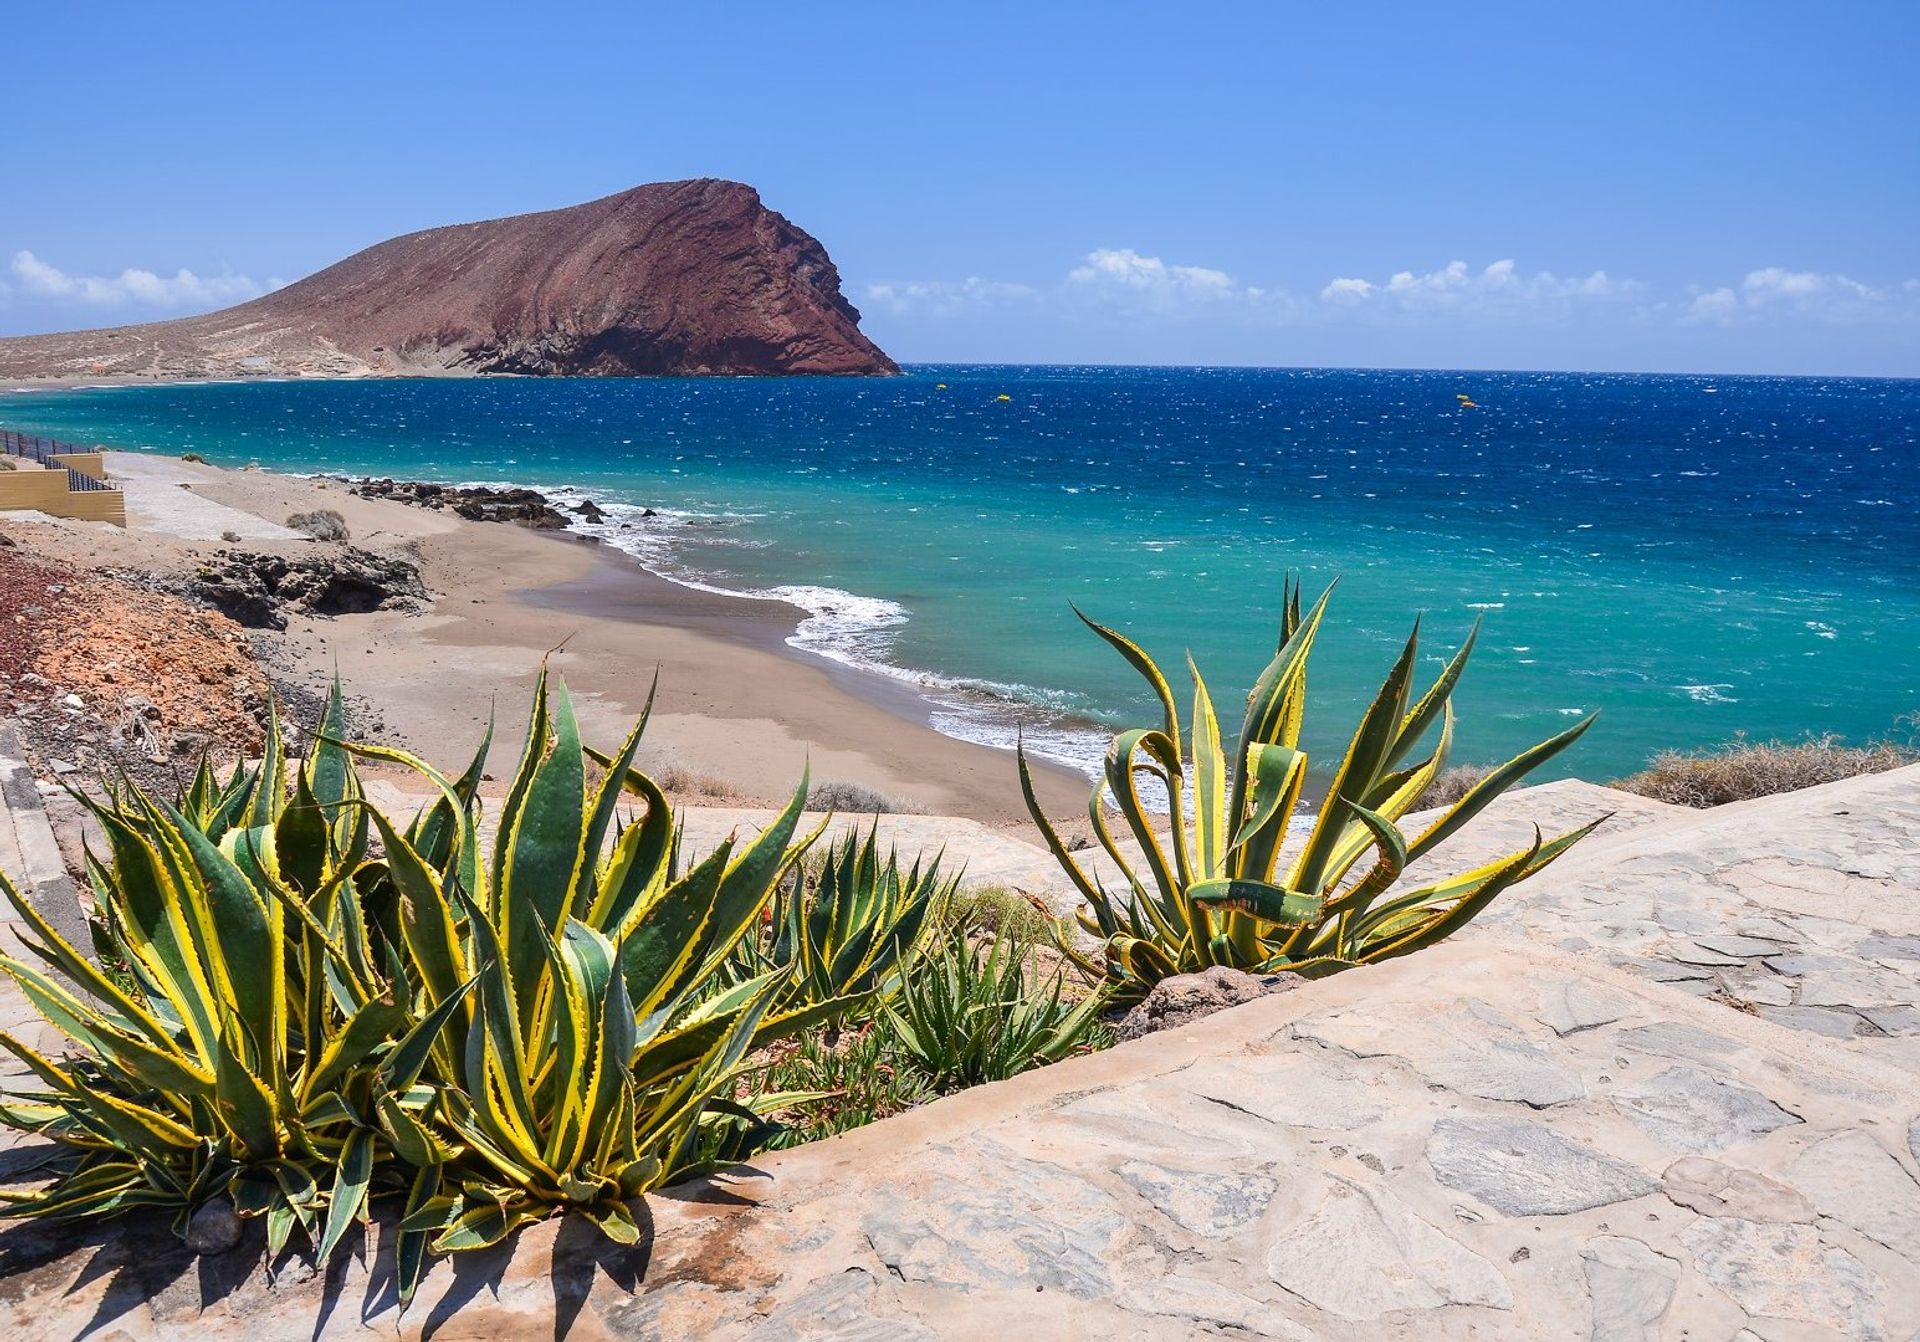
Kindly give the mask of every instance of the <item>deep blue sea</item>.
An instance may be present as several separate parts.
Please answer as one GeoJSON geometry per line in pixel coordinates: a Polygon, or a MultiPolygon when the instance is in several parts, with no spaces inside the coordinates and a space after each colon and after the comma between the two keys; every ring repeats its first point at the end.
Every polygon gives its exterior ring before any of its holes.
{"type": "Polygon", "coordinates": [[[1477,617],[1485,631],[1461,692],[1456,760],[1492,761],[1596,708],[1605,716],[1558,771],[1605,779],[1633,770],[1657,749],[1814,734],[1907,738],[1920,705],[1920,381],[1584,374],[1043,367],[915,367],[899,379],[260,382],[21,393],[0,397],[0,425],[72,439],[286,469],[568,487],[622,505],[601,533],[670,577],[732,591],[783,594],[810,610],[795,645],[924,685],[944,731],[1003,744],[1022,719],[1060,756],[1087,760],[1099,745],[1084,723],[1146,722],[1150,703],[1134,675],[1075,621],[1068,602],[1131,632],[1175,672],[1190,649],[1227,717],[1272,648],[1284,574],[1340,583],[1316,655],[1307,743],[1336,750],[1419,613],[1431,672],[1477,617]]]}

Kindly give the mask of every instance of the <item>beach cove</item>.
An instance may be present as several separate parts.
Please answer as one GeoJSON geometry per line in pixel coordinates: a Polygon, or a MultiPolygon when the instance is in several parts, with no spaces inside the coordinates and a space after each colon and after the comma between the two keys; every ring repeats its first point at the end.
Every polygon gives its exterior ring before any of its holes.
{"type": "MultiPolygon", "coordinates": [[[[365,706],[366,729],[445,766],[471,751],[485,729],[489,704],[499,708],[493,755],[503,776],[520,745],[522,705],[543,657],[567,680],[590,738],[617,740],[645,706],[657,671],[659,686],[643,758],[655,768],[697,770],[685,786],[752,803],[784,798],[809,768],[814,782],[853,782],[897,799],[902,806],[1010,824],[1023,815],[1009,755],[942,735],[926,725],[925,706],[893,684],[796,651],[784,642],[801,613],[792,608],[703,592],[654,576],[617,550],[566,533],[544,532],[353,496],[342,483],[110,452],[109,469],[128,494],[129,527],[120,529],[3,518],[0,526],[28,555],[84,573],[106,570],[170,578],[192,575],[221,552],[294,556],[319,547],[282,523],[293,514],[327,508],[341,514],[355,547],[400,557],[417,568],[431,599],[412,609],[381,609],[331,618],[288,611],[285,631],[254,630],[256,652],[278,684],[322,694],[336,671],[365,706]]],[[[1051,806],[1066,815],[1083,806],[1081,782],[1062,768],[1041,771],[1051,806]]]]}

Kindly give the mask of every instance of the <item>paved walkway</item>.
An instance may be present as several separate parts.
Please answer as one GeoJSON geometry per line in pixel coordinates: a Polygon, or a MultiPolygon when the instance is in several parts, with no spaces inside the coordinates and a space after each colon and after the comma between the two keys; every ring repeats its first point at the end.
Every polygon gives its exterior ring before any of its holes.
{"type": "Polygon", "coordinates": [[[1706,997],[1807,1035],[1830,1039],[1920,1072],[1920,765],[1707,811],[1680,810],[1614,836],[1597,834],[1539,877],[1500,899],[1469,928],[1467,935],[1547,945],[1604,960],[1684,993],[1706,997]]]}
{"type": "MultiPolygon", "coordinates": [[[[15,725],[0,721],[0,869],[70,941],[84,949],[91,946],[75,892],[46,816],[15,725]]],[[[45,1021],[10,977],[0,976],[0,1028],[31,1048],[49,1056],[59,1056],[68,1045],[64,1036],[45,1021]]],[[[37,1159],[37,1144],[10,1128],[0,1127],[0,1183],[17,1179],[15,1160],[37,1159]]],[[[27,951],[21,933],[24,925],[9,905],[0,900],[0,950],[37,965],[41,963],[27,951]]],[[[0,1051],[0,1092],[39,1088],[30,1071],[12,1053],[0,1051]]]]}
{"type": "Polygon", "coordinates": [[[192,485],[217,478],[217,474],[171,457],[138,453],[114,452],[106,454],[106,469],[124,491],[129,523],[138,529],[190,540],[220,540],[228,538],[257,541],[304,540],[302,533],[194,493],[192,485]]]}

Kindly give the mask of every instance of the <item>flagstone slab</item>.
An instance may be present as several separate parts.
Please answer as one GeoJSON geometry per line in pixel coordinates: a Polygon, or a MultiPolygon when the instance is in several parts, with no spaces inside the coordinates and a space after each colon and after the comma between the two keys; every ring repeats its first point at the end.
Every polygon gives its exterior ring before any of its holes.
{"type": "Polygon", "coordinates": [[[1226,1011],[1204,1021],[984,1088],[649,1199],[645,1245],[621,1251],[576,1222],[543,1223],[498,1250],[435,1266],[404,1316],[391,1296],[389,1230],[378,1224],[349,1260],[322,1277],[288,1264],[270,1281],[257,1261],[257,1236],[229,1255],[193,1261],[161,1224],[131,1220],[64,1242],[38,1226],[0,1231],[0,1336],[243,1337],[249,1342],[367,1336],[783,1339],[1124,1338],[1433,1339],[1787,1337],[1909,1338],[1920,1326],[1920,1227],[1906,1198],[1917,1171],[1907,1134],[1920,1118],[1920,1079],[1840,1044],[1794,1032],[1584,959],[1517,946],[1459,942],[1226,1011]],[[1463,1050],[1499,1041],[1547,1050],[1584,1093],[1540,1108],[1441,1079],[1419,1058],[1328,1028],[1358,1018],[1418,1040],[1439,1029],[1463,1050]],[[1684,1130],[1635,1122],[1618,1103],[1679,1069],[1797,1117],[1796,1123],[1734,1122],[1710,1158],[1684,1130]],[[1548,1020],[1573,995],[1614,1018],[1561,1035],[1548,1020]]]}

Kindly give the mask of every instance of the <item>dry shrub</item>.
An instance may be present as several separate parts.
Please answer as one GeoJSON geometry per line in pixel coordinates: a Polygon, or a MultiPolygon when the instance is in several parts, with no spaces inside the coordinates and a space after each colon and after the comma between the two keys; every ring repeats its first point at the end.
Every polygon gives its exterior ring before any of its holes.
{"type": "Polygon", "coordinates": [[[807,805],[809,810],[821,811],[830,810],[844,814],[874,815],[899,812],[905,808],[893,798],[863,785],[846,782],[826,782],[814,786],[808,794],[807,805]]]}
{"type": "Polygon", "coordinates": [[[737,788],[724,781],[678,765],[666,765],[655,768],[649,768],[645,771],[665,793],[677,800],[697,799],[701,801],[731,804],[742,804],[752,800],[737,788]]]}
{"type": "Polygon", "coordinates": [[[1001,884],[961,888],[945,898],[933,922],[968,936],[1009,936],[1022,943],[1037,943],[1047,940],[1051,919],[1045,908],[1023,892],[1001,884]]]}
{"type": "Polygon", "coordinates": [[[292,514],[285,520],[288,527],[323,542],[343,542],[349,539],[349,530],[343,516],[337,511],[329,508],[292,514]]]}
{"type": "Polygon", "coordinates": [[[1465,764],[1448,767],[1422,792],[1418,806],[1435,808],[1451,806],[1462,798],[1492,772],[1492,766],[1465,764]]]}
{"type": "Polygon", "coordinates": [[[1799,742],[1736,743],[1716,750],[1694,753],[1666,751],[1654,756],[1646,770],[1611,784],[1617,788],[1668,803],[1701,808],[1787,792],[1861,775],[1882,772],[1920,761],[1920,752],[1890,742],[1849,747],[1832,735],[1799,742]]]}

